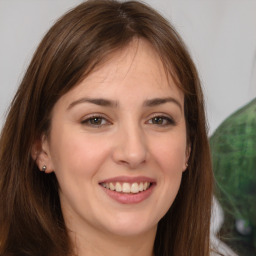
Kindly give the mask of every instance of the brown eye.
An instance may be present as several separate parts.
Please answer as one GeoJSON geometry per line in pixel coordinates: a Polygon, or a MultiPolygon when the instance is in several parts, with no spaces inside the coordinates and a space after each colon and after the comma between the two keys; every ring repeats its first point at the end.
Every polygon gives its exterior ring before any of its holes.
{"type": "Polygon", "coordinates": [[[100,117],[94,117],[92,118],[91,118],[88,120],[91,125],[101,125],[102,124],[102,120],[104,120],[100,117]]]}
{"type": "Polygon", "coordinates": [[[156,116],[152,118],[149,121],[150,124],[164,126],[171,125],[175,125],[175,124],[174,120],[168,117],[164,116],[156,116]]]}
{"type": "Polygon", "coordinates": [[[164,120],[165,122],[164,118],[160,117],[155,117],[152,119],[152,123],[155,124],[163,124],[164,120]]]}
{"type": "Polygon", "coordinates": [[[93,116],[91,117],[90,117],[86,119],[81,122],[84,125],[86,125],[94,127],[100,127],[104,125],[108,124],[108,121],[104,118],[100,116],[93,116]]]}

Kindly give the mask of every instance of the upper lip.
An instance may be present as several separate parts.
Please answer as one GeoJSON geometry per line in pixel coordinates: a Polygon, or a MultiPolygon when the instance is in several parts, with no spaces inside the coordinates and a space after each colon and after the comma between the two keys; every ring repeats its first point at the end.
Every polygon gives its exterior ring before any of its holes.
{"type": "Polygon", "coordinates": [[[127,176],[119,176],[115,177],[106,179],[100,181],[99,184],[102,183],[119,182],[125,182],[130,183],[139,182],[143,182],[156,183],[156,180],[152,178],[144,176],[131,177],[127,176]]]}

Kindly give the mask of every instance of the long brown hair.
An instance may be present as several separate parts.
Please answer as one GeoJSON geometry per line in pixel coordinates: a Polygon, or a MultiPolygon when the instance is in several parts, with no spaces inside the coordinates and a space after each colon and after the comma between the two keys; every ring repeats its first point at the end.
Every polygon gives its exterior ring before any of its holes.
{"type": "Polygon", "coordinates": [[[188,141],[191,147],[191,151],[188,168],[183,174],[180,190],[172,206],[159,223],[154,248],[155,255],[162,256],[189,256],[209,256],[210,252],[209,234],[212,194],[212,173],[205,118],[203,97],[197,71],[181,39],[172,26],[157,12],[144,4],[135,1],[119,2],[112,0],[94,0],[81,4],[58,20],[45,36],[37,49],[20,86],[13,100],[4,126],[2,130],[0,141],[0,255],[40,255],[44,256],[53,255],[67,256],[73,252],[67,233],[61,211],[58,193],[58,183],[54,174],[47,175],[40,172],[31,155],[32,146],[40,137],[43,133],[49,132],[51,121],[51,110],[58,99],[81,81],[100,63],[107,59],[113,52],[126,46],[134,38],[143,38],[151,44],[159,55],[167,71],[174,77],[177,84],[183,91],[185,96],[184,102],[188,141]]]}

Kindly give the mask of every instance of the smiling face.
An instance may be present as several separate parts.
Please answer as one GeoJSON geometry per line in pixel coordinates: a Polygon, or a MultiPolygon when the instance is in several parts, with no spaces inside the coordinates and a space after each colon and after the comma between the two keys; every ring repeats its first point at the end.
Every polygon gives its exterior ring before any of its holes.
{"type": "Polygon", "coordinates": [[[171,206],[178,192],[183,172],[186,168],[188,154],[184,113],[184,96],[174,83],[170,76],[167,80],[164,68],[157,54],[147,42],[140,40],[132,42],[129,46],[113,55],[109,60],[83,80],[80,84],[61,97],[53,108],[50,135],[42,139],[42,149],[37,162],[40,168],[46,163],[48,172],[54,171],[59,183],[59,193],[63,214],[67,227],[77,235],[85,236],[90,230],[90,235],[102,233],[110,235],[127,236],[151,234],[155,235],[157,224],[171,206]]]}

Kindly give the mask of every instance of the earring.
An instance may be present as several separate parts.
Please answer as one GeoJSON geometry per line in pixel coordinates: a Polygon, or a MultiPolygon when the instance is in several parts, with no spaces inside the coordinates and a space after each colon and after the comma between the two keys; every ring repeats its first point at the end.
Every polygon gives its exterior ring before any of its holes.
{"type": "Polygon", "coordinates": [[[44,164],[41,170],[43,172],[45,172],[47,168],[46,164],[45,166],[44,164]]]}
{"type": "Polygon", "coordinates": [[[186,168],[188,168],[188,163],[185,164],[186,168]]]}

